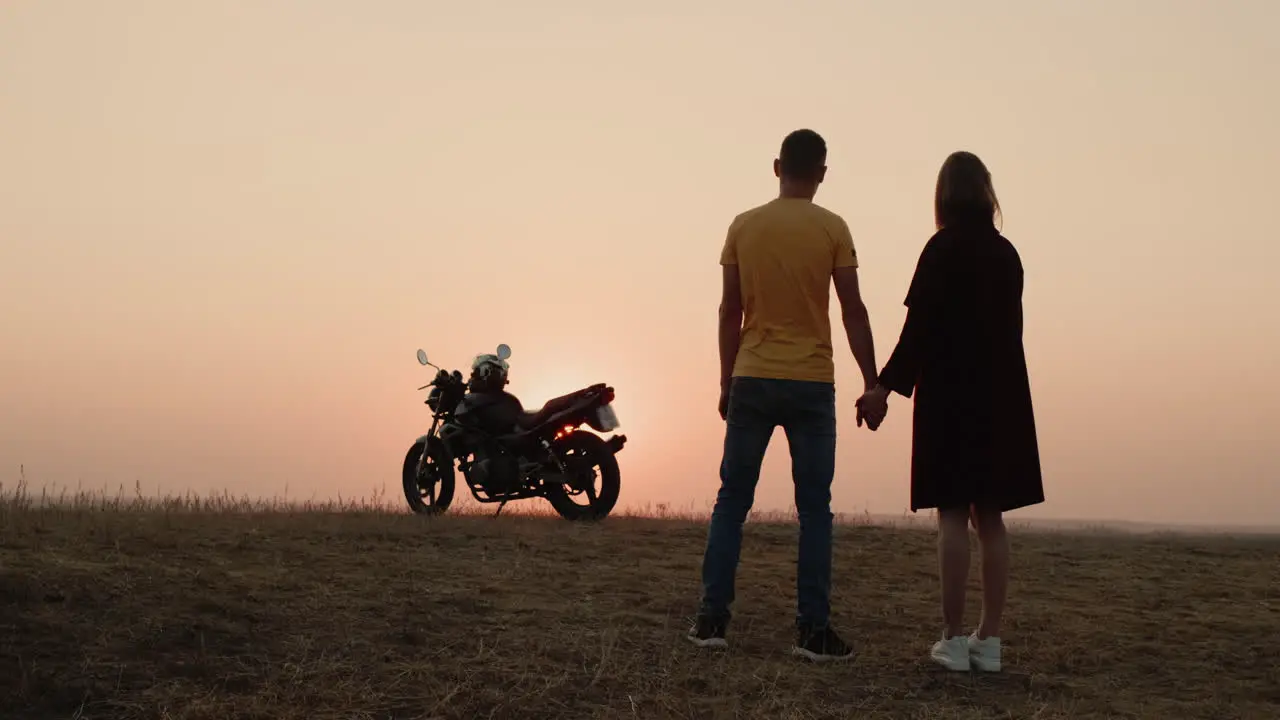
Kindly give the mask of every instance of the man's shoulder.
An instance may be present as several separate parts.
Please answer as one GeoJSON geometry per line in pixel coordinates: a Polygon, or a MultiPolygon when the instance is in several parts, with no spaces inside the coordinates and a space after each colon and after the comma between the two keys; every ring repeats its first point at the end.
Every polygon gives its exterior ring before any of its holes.
{"type": "Polygon", "coordinates": [[[848,224],[842,215],[816,203],[809,203],[808,214],[825,232],[826,236],[837,242],[847,242],[852,240],[852,234],[848,224]]]}
{"type": "Polygon", "coordinates": [[[772,201],[759,204],[742,211],[735,215],[731,223],[731,227],[739,227],[757,217],[768,212],[773,205],[772,201]]]}
{"type": "Polygon", "coordinates": [[[739,227],[761,218],[790,215],[794,216],[798,215],[818,220],[821,225],[827,228],[847,229],[848,225],[841,215],[812,201],[803,203],[781,202],[776,198],[754,206],[738,213],[733,219],[730,227],[739,227]]]}
{"type": "Polygon", "coordinates": [[[815,202],[810,202],[811,211],[817,216],[822,218],[826,221],[836,224],[848,226],[842,215],[815,202]]]}

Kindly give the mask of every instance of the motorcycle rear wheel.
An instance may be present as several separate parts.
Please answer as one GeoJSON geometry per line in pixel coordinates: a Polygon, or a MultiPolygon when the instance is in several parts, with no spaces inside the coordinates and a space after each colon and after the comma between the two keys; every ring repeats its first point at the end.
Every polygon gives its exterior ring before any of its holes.
{"type": "Polygon", "coordinates": [[[417,514],[438,515],[447,511],[453,499],[455,486],[455,474],[453,464],[446,458],[437,446],[433,446],[423,467],[422,478],[417,475],[417,464],[425,449],[425,445],[421,440],[412,445],[406,455],[402,471],[403,490],[410,509],[417,514]]]}
{"type": "Polygon", "coordinates": [[[583,470],[590,470],[594,476],[592,492],[578,491],[565,485],[553,484],[545,488],[545,496],[559,515],[570,521],[595,521],[603,519],[612,511],[618,500],[620,492],[620,471],[616,458],[603,439],[591,432],[579,431],[560,438],[553,445],[556,452],[564,457],[571,470],[576,466],[583,470]],[[585,500],[588,504],[581,504],[578,500],[585,500]]]}

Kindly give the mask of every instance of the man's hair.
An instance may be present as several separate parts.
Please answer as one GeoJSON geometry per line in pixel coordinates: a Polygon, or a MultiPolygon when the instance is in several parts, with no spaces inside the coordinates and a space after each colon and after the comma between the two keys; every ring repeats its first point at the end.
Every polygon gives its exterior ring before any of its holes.
{"type": "Polygon", "coordinates": [[[792,132],[785,137],[782,143],[779,156],[780,170],[783,176],[798,180],[815,180],[825,164],[827,152],[825,140],[815,131],[808,129],[800,129],[792,132]]]}

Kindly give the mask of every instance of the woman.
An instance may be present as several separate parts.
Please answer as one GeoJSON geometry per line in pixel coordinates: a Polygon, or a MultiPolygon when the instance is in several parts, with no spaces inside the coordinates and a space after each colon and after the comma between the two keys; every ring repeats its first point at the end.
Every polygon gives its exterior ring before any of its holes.
{"type": "Polygon", "coordinates": [[[934,205],[937,231],[922,250],[905,302],[909,310],[897,345],[879,376],[879,385],[863,397],[867,408],[883,408],[889,391],[914,399],[910,509],[938,509],[940,582],[945,633],[931,649],[931,659],[950,670],[1000,671],[1000,626],[1008,580],[1009,546],[1002,513],[1044,501],[1039,454],[1022,339],[1023,270],[1017,250],[994,226],[999,206],[987,168],[976,155],[958,151],[947,158],[938,174],[934,205]],[[964,636],[963,616],[969,561],[968,523],[971,519],[981,546],[983,599],[981,621],[972,635],[964,636]]]}

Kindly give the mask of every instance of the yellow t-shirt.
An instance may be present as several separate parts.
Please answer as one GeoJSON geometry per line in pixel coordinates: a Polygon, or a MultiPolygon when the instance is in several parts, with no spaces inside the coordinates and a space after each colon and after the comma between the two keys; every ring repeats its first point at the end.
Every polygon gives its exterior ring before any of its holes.
{"type": "Polygon", "coordinates": [[[745,318],[740,347],[735,363],[734,376],[834,382],[829,304],[832,271],[838,267],[857,267],[856,254],[848,226],[840,216],[806,199],[778,198],[740,214],[731,222],[721,256],[721,265],[738,265],[745,318]]]}

